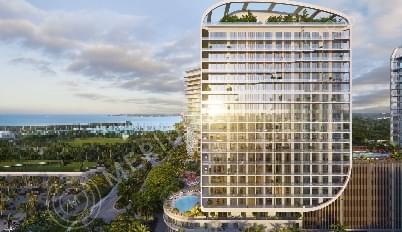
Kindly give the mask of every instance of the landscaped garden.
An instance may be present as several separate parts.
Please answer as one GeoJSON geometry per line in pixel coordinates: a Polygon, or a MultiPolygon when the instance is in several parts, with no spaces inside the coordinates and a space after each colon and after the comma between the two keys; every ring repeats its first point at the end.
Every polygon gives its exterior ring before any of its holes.
{"type": "Polygon", "coordinates": [[[82,162],[67,162],[55,160],[27,160],[25,161],[0,161],[0,172],[76,172],[85,171],[89,169],[96,168],[97,162],[90,162],[86,161],[82,162]]]}
{"type": "MultiPolygon", "coordinates": [[[[267,24],[272,23],[294,23],[298,22],[307,23],[336,23],[338,22],[336,18],[331,16],[318,18],[311,17],[311,15],[306,11],[308,10],[304,10],[301,15],[275,15],[269,16],[267,20],[266,21],[267,24]]],[[[240,16],[229,14],[225,14],[220,21],[222,23],[257,23],[257,17],[253,15],[249,10],[246,15],[245,14],[239,17],[240,16]]]]}
{"type": "Polygon", "coordinates": [[[127,141],[122,139],[123,138],[116,138],[98,137],[91,137],[87,138],[76,138],[70,141],[69,144],[75,146],[81,146],[85,144],[96,144],[100,145],[113,144],[127,143],[127,141]]]}
{"type": "Polygon", "coordinates": [[[227,14],[219,21],[224,23],[231,22],[248,22],[253,23],[257,22],[257,18],[249,11],[248,12],[246,15],[241,15],[243,16],[239,17],[236,15],[231,15],[227,14]]]}
{"type": "MultiPolygon", "coordinates": [[[[179,191],[184,185],[182,179],[183,173],[187,170],[199,173],[199,163],[189,162],[184,142],[177,142],[179,131],[164,132],[158,131],[133,134],[126,141],[116,135],[110,136],[95,136],[73,132],[61,135],[31,136],[22,136],[13,141],[0,141],[0,172],[75,172],[84,171],[102,164],[110,175],[111,179],[118,176],[119,166],[126,172],[127,176],[122,179],[118,187],[119,200],[115,207],[125,209],[129,214],[121,215],[110,223],[99,221],[99,224],[91,223],[91,228],[76,231],[129,231],[128,228],[141,228],[148,232],[146,225],[151,225],[155,219],[154,215],[161,211],[164,200],[173,192],[179,191]],[[143,157],[153,157],[157,160],[154,164],[143,157]]],[[[48,220],[51,216],[40,208],[35,208],[26,218],[25,222],[21,226],[21,231],[34,231],[38,228],[48,226],[50,231],[66,231],[48,220]]],[[[100,197],[104,197],[109,193],[115,182],[111,186],[104,175],[96,175],[86,182],[85,189],[80,189],[85,193],[100,192],[100,197]]],[[[55,188],[48,192],[76,194],[78,200],[83,196],[76,191],[83,185],[79,185],[69,188],[55,188]]],[[[71,203],[63,204],[59,207],[68,207],[79,210],[79,205],[75,207],[76,201],[71,203]]],[[[43,186],[39,186],[35,191],[29,189],[25,190],[30,193],[37,194],[43,186]]],[[[96,197],[95,202],[101,199],[96,197]]],[[[55,177],[57,181],[62,180],[55,177]]],[[[63,186],[59,184],[54,186],[63,186]]]]}

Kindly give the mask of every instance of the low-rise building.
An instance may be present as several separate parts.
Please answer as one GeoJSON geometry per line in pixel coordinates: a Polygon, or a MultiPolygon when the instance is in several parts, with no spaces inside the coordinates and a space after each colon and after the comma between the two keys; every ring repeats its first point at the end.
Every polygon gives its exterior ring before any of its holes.
{"type": "Polygon", "coordinates": [[[349,231],[387,231],[391,232],[398,231],[402,231],[402,161],[388,160],[354,160],[353,165],[351,178],[345,191],[335,202],[320,210],[306,213],[303,216],[303,228],[309,231],[325,231],[330,229],[332,225],[337,224],[344,225],[349,231]]]}
{"type": "Polygon", "coordinates": [[[0,131],[0,140],[11,140],[15,139],[15,134],[13,132],[7,131],[0,131]]]}

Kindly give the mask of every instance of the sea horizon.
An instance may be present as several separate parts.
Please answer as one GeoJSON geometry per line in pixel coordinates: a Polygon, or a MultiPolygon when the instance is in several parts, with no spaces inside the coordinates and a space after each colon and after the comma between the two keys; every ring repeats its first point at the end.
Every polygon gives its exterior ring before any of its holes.
{"type": "Polygon", "coordinates": [[[6,127],[7,126],[40,126],[63,125],[73,125],[97,123],[123,123],[129,121],[133,123],[133,124],[155,126],[171,126],[181,121],[181,116],[178,114],[170,114],[172,115],[164,114],[0,114],[0,126],[6,127]]]}

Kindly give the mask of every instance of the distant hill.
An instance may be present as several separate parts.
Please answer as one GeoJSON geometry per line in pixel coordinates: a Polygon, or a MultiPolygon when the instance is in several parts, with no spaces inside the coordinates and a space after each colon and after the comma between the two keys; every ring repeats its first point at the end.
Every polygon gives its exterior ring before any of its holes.
{"type": "Polygon", "coordinates": [[[388,140],[390,139],[390,120],[388,112],[383,114],[379,113],[375,114],[376,113],[369,113],[367,114],[353,114],[353,146],[367,146],[369,141],[388,140]]]}
{"type": "Polygon", "coordinates": [[[353,113],[353,117],[359,117],[373,119],[388,118],[390,117],[390,113],[353,113]]]}

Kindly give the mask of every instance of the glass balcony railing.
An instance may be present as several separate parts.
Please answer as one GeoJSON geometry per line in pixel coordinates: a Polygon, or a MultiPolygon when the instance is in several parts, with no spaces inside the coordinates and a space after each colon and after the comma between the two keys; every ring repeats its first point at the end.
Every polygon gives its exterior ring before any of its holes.
{"type": "Polygon", "coordinates": [[[344,34],[345,35],[329,36],[322,36],[324,35],[316,36],[309,36],[311,37],[303,36],[285,36],[281,37],[271,36],[253,36],[255,37],[247,36],[236,36],[224,35],[218,36],[212,35],[203,37],[203,40],[222,40],[226,41],[229,40],[236,41],[249,40],[254,41],[252,40],[263,41],[276,41],[274,40],[283,41],[293,41],[291,40],[300,41],[320,41],[324,40],[328,41],[335,40],[349,40],[350,38],[348,35],[344,34]]]}
{"type": "Polygon", "coordinates": [[[224,45],[226,46],[211,46],[207,48],[203,48],[203,51],[221,51],[225,52],[236,51],[261,51],[272,52],[279,51],[277,52],[290,51],[308,51],[312,52],[317,51],[321,51],[344,50],[348,50],[351,48],[348,46],[324,47],[320,47],[314,48],[311,46],[295,47],[297,46],[279,47],[269,47],[265,46],[264,48],[236,46],[228,46],[224,45]]]}
{"type": "Polygon", "coordinates": [[[271,165],[306,165],[304,164],[313,165],[349,165],[351,161],[298,161],[213,161],[203,160],[202,163],[204,165],[223,165],[227,164],[232,165],[230,164],[239,165],[257,165],[257,167],[264,168],[260,166],[271,165]]]}
{"type": "Polygon", "coordinates": [[[280,69],[270,68],[262,69],[240,68],[210,68],[208,69],[203,69],[203,72],[208,73],[262,73],[292,73],[296,72],[303,73],[346,73],[350,72],[350,68],[331,68],[333,69],[327,68],[298,68],[280,69]]]}
{"type": "MultiPolygon", "coordinates": [[[[232,186],[241,187],[278,187],[278,186],[286,188],[287,187],[329,187],[327,188],[334,187],[342,187],[344,183],[291,183],[241,183],[226,183],[222,182],[220,183],[203,183],[202,186],[205,187],[228,187],[232,186]]],[[[267,197],[274,194],[266,194],[267,197]]],[[[245,195],[249,195],[247,194],[242,194],[245,195]]],[[[276,194],[279,195],[281,194],[276,194]]]]}

